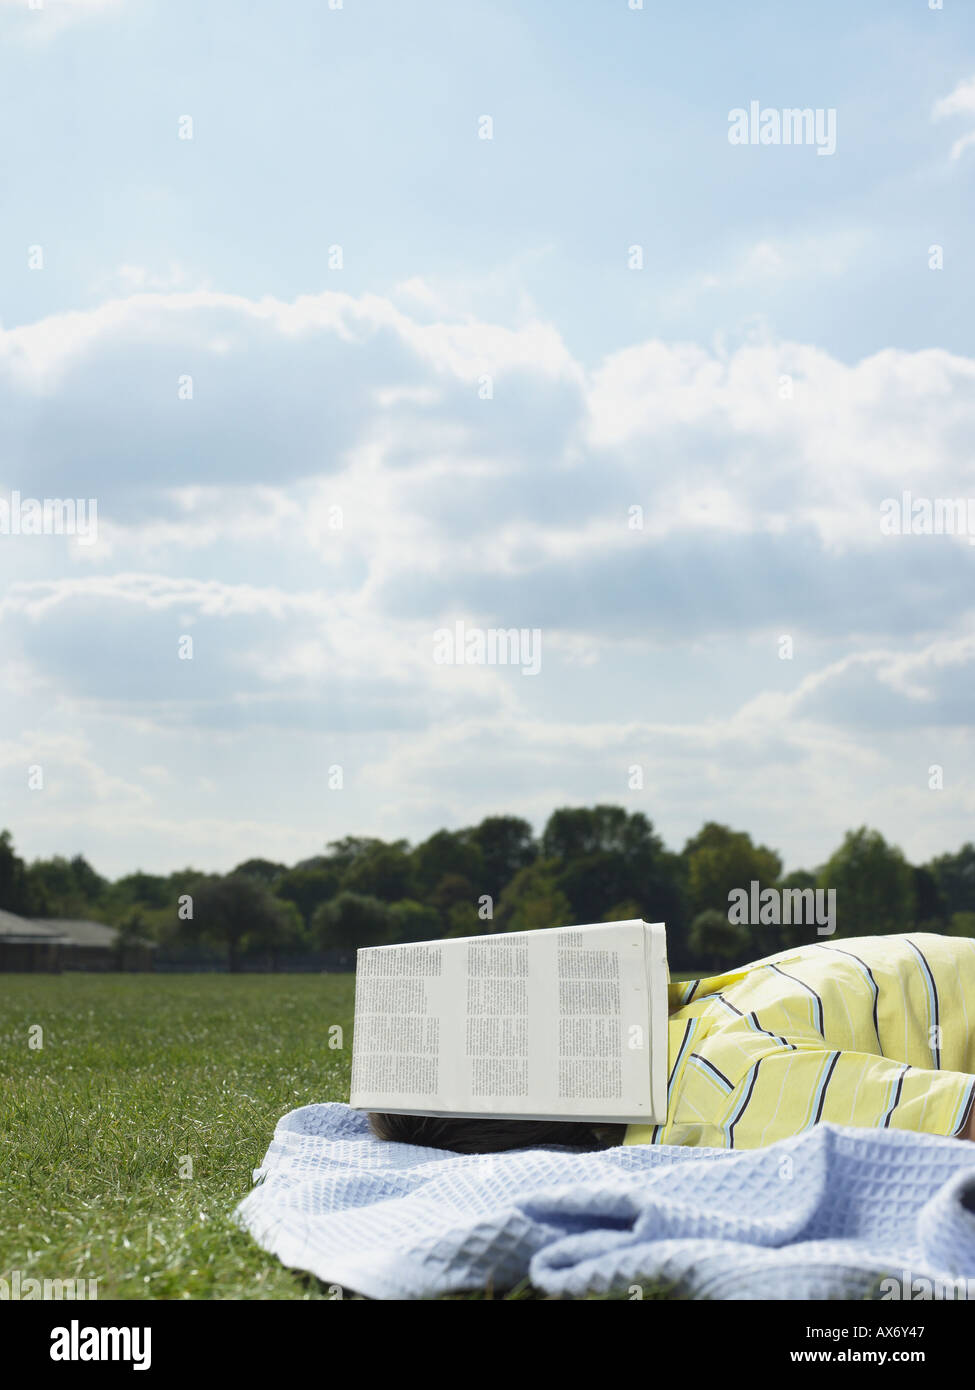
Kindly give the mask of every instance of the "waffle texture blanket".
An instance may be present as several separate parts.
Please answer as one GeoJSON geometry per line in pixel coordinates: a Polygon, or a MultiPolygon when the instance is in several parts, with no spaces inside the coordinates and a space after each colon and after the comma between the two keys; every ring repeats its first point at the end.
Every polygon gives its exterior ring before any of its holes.
{"type": "Polygon", "coordinates": [[[975,1297],[975,1145],[965,1141],[903,1131],[846,1128],[826,1123],[764,1148],[738,1151],[633,1144],[589,1154],[557,1148],[468,1156],[372,1139],[364,1115],[338,1103],[298,1108],[281,1118],[252,1190],[236,1209],[235,1219],[284,1264],[376,1299],[413,1299],[466,1290],[508,1290],[525,1279],[552,1295],[621,1292],[648,1281],[675,1281],[690,1295],[715,1299],[934,1298],[975,1297]]]}

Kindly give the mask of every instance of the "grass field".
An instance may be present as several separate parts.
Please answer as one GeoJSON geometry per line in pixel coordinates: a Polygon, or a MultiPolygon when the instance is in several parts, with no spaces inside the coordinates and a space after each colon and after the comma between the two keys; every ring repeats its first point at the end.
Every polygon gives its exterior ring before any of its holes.
{"type": "Polygon", "coordinates": [[[30,975],[0,974],[0,1277],[98,1278],[98,1298],[317,1298],[329,1296],[313,1279],[290,1273],[232,1224],[229,1213],[249,1189],[279,1116],[298,1105],[348,1097],[353,986],[352,975],[30,975]],[[337,1023],[345,1029],[346,1050],[328,1049],[328,1026],[337,1023]],[[43,1047],[30,1049],[31,1028],[43,1028],[43,1047]],[[187,1155],[192,1161],[192,1177],[181,1177],[187,1155]]]}
{"type": "MultiPolygon", "coordinates": [[[[284,1269],[232,1223],[230,1213],[250,1188],[280,1115],[305,1103],[348,1099],[353,992],[353,975],[0,975],[0,1278],[98,1279],[98,1298],[320,1299],[332,1296],[316,1279],[284,1269]],[[346,1047],[340,1051],[328,1047],[330,1024],[342,1025],[346,1047]],[[38,1026],[43,1032],[39,1049],[28,1045],[38,1026]]],[[[647,1288],[645,1297],[679,1297],[679,1290],[647,1288]]],[[[508,1296],[534,1296],[523,1287],[508,1296]]]]}

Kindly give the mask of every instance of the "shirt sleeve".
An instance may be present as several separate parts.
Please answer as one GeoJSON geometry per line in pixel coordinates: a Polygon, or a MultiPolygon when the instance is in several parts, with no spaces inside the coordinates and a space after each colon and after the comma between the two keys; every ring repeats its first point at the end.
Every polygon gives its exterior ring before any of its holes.
{"type": "Polygon", "coordinates": [[[952,1136],[963,1130],[975,1097],[975,1076],[966,1073],[918,1068],[871,1054],[782,1041],[784,1046],[757,1056],[729,1093],[721,1121],[725,1148],[756,1148],[803,1131],[822,1121],[866,1128],[889,1128],[952,1136]]]}

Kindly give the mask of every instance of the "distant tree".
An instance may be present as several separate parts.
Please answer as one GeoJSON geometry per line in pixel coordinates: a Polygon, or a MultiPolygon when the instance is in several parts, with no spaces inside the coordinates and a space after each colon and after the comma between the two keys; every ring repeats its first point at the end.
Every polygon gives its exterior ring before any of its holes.
{"type": "Polygon", "coordinates": [[[849,832],[829,861],[814,873],[799,869],[784,877],[778,852],[727,826],[708,821],[677,855],[666,849],[646,815],[611,804],[554,809],[537,841],[527,819],[500,814],[459,830],[437,830],[411,850],[409,841],[350,835],[330,842],[326,850],[291,867],[256,856],[245,860],[226,876],[186,869],[162,876],[137,870],[110,884],[81,853],[26,862],[16,853],[10,830],[0,831],[0,909],[30,917],[89,917],[118,927],[120,958],[127,934],[172,944],[187,940],[220,945],[234,970],[248,949],[268,951],[273,960],[313,939],[344,950],[382,942],[423,940],[639,917],[667,923],[670,964],[680,972],[704,958],[716,967],[736,958],[752,960],[809,941],[812,922],[739,924],[728,920],[729,892],[757,883],[760,888],[836,890],[837,937],[919,929],[975,937],[975,842],[914,867],[876,831],[863,827],[849,832]],[[195,902],[194,916],[187,921],[178,904],[189,894],[195,902]],[[479,905],[489,897],[494,917],[483,916],[479,905]]]}
{"type": "Polygon", "coordinates": [[[731,891],[740,889],[748,891],[752,882],[757,881],[762,888],[775,886],[782,872],[782,861],[775,852],[764,846],[754,844],[747,833],[734,831],[726,826],[709,821],[685,846],[683,855],[687,868],[687,887],[692,911],[697,915],[709,909],[718,911],[727,916],[731,891]]]}
{"type": "Polygon", "coordinates": [[[271,970],[275,972],[280,969],[282,958],[310,943],[310,933],[306,928],[298,907],[293,903],[273,897],[277,910],[273,914],[267,913],[249,934],[246,942],[247,950],[265,950],[270,958],[271,970]]]}
{"type": "Polygon", "coordinates": [[[556,886],[557,861],[537,860],[517,874],[504,890],[495,912],[494,931],[519,931],[575,924],[569,899],[556,886]]]}
{"type": "Polygon", "coordinates": [[[266,944],[276,936],[287,943],[294,928],[293,913],[288,904],[281,902],[260,879],[242,875],[229,875],[224,877],[214,877],[199,881],[193,894],[193,923],[196,934],[226,947],[228,968],[232,972],[240,969],[243,952],[251,945],[266,944]]]}
{"type": "Polygon", "coordinates": [[[139,923],[136,933],[138,937],[176,948],[186,945],[201,947],[203,939],[194,921],[180,916],[180,899],[186,895],[193,896],[199,883],[217,879],[215,875],[207,875],[194,868],[186,868],[167,875],[154,875],[139,871],[124,876],[109,885],[103,897],[99,920],[124,931],[133,919],[137,918],[139,923]]]}
{"type": "Polygon", "coordinates": [[[915,903],[915,924],[919,930],[941,932],[945,930],[951,915],[946,897],[942,890],[934,873],[926,867],[921,866],[912,868],[915,903]]]}
{"type": "Polygon", "coordinates": [[[85,858],[80,854],[74,856],[70,861],[70,867],[76,889],[83,899],[92,906],[98,905],[108,885],[108,881],[96,872],[85,858]]]}
{"type": "Polygon", "coordinates": [[[715,909],[706,909],[695,917],[691,923],[688,934],[688,944],[699,964],[696,968],[711,969],[721,972],[730,966],[747,964],[749,957],[749,933],[747,927],[729,922],[727,914],[715,909]]]}
{"type": "MultiPolygon", "coordinates": [[[[345,836],[328,844],[327,848],[329,852],[321,866],[335,868],[341,875],[356,860],[382,847],[392,847],[405,853],[409,852],[409,843],[405,840],[387,842],[371,837],[345,836]]],[[[306,861],[296,867],[312,867],[316,861],[306,861]]]]}
{"type": "Polygon", "coordinates": [[[162,908],[169,904],[173,898],[171,882],[168,876],[150,874],[140,871],[135,871],[118,879],[112,884],[107,897],[113,907],[122,910],[135,907],[162,908]]]}
{"type": "Polygon", "coordinates": [[[76,887],[69,860],[64,856],[59,855],[45,860],[39,859],[33,861],[27,868],[27,875],[33,895],[44,902],[44,912],[40,915],[55,917],[81,916],[81,900],[76,887]]]}
{"type": "Polygon", "coordinates": [[[810,871],[802,869],[797,869],[782,877],[779,881],[779,886],[783,888],[789,888],[803,890],[816,888],[817,882],[816,875],[810,871]]]}
{"type": "Polygon", "coordinates": [[[209,876],[202,871],[190,866],[174,871],[166,877],[167,889],[166,898],[168,902],[188,891],[188,885],[198,882],[202,879],[209,876]]]}
{"type": "Polygon", "coordinates": [[[455,903],[447,912],[445,936],[451,938],[478,936],[493,931],[493,920],[480,917],[476,908],[471,902],[466,901],[455,903]]]}
{"type": "Polygon", "coordinates": [[[580,923],[603,920],[610,904],[624,901],[636,902],[644,919],[666,922],[676,941],[685,921],[679,861],[666,850],[648,818],[642,812],[630,813],[620,807],[606,805],[593,808],[563,809],[552,813],[541,838],[547,861],[556,863],[555,886],[571,905],[571,920],[580,923]]]}
{"type": "Polygon", "coordinates": [[[553,812],[547,822],[542,835],[541,850],[545,859],[555,859],[567,863],[601,852],[624,852],[627,846],[627,833],[628,813],[621,807],[600,805],[593,808],[561,808],[553,812]]]}
{"type": "Polygon", "coordinates": [[[339,890],[340,875],[334,867],[296,867],[283,873],[274,883],[274,892],[280,899],[293,903],[298,909],[306,926],[310,926],[315,910],[323,903],[335,896],[339,890]]]}
{"type": "Polygon", "coordinates": [[[935,858],[926,866],[932,873],[942,894],[949,914],[975,911],[975,846],[969,841],[954,853],[947,853],[935,858]]]}
{"type": "Polygon", "coordinates": [[[963,937],[975,938],[975,912],[963,911],[952,914],[949,926],[949,934],[963,937]]]}
{"type": "Polygon", "coordinates": [[[313,855],[297,862],[292,866],[292,870],[300,870],[321,869],[334,871],[339,874],[340,868],[347,867],[346,863],[341,865],[336,859],[329,855],[313,855]]]}
{"type": "Polygon", "coordinates": [[[175,947],[188,944],[205,950],[212,947],[212,943],[203,939],[195,922],[184,917],[186,899],[194,897],[200,884],[209,881],[214,877],[190,866],[173,872],[165,878],[164,906],[157,908],[148,907],[142,908],[147,930],[153,939],[164,945],[175,947]]]}
{"type": "Polygon", "coordinates": [[[405,943],[425,941],[436,939],[442,935],[442,927],[441,914],[433,907],[413,900],[405,899],[390,905],[394,923],[394,941],[405,943]]]}
{"type": "Polygon", "coordinates": [[[847,833],[841,846],[819,872],[818,887],[836,889],[837,937],[908,932],[916,921],[916,898],[913,872],[900,850],[888,844],[879,832],[863,827],[847,833]]]}
{"type": "Polygon", "coordinates": [[[483,855],[478,844],[466,838],[464,832],[449,832],[442,829],[415,847],[411,856],[414,882],[417,896],[425,900],[446,877],[461,878],[470,883],[472,893],[475,886],[484,882],[484,864],[483,855]]]}
{"type": "Polygon", "coordinates": [[[390,903],[411,896],[412,880],[412,865],[410,857],[399,844],[384,844],[378,841],[369,849],[353,858],[342,874],[341,881],[342,890],[362,896],[371,896],[390,903]]]}
{"type": "Polygon", "coordinates": [[[631,899],[616,904],[605,912],[600,920],[607,922],[613,922],[628,921],[641,918],[643,914],[642,905],[631,899]]]}
{"type": "Polygon", "coordinates": [[[17,915],[32,916],[44,916],[46,911],[46,901],[37,884],[30,880],[25,863],[15,852],[11,832],[5,829],[0,834],[0,909],[17,915]]]}
{"type": "Polygon", "coordinates": [[[361,947],[386,944],[393,940],[397,927],[397,918],[390,904],[374,897],[343,891],[330,901],[318,906],[312,920],[312,932],[321,947],[351,951],[361,947]]]}
{"type": "Polygon", "coordinates": [[[245,861],[234,868],[231,873],[235,875],[241,875],[258,878],[269,885],[273,885],[276,879],[286,871],[287,866],[261,858],[253,858],[245,861]]]}
{"type": "Polygon", "coordinates": [[[474,909],[475,901],[475,888],[469,879],[459,874],[449,873],[442,877],[427,899],[429,905],[438,911],[442,918],[447,916],[455,906],[460,905],[474,909]]]}
{"type": "Polygon", "coordinates": [[[486,818],[466,833],[471,842],[480,849],[483,867],[479,876],[475,878],[479,892],[489,894],[496,902],[505,887],[518,872],[538,858],[539,848],[534,839],[531,824],[520,817],[502,815],[486,818]]]}
{"type": "Polygon", "coordinates": [[[571,905],[573,920],[578,923],[603,921],[607,905],[628,897],[634,886],[635,875],[624,855],[618,852],[598,852],[585,855],[568,862],[555,877],[557,887],[571,905]]]}
{"type": "Polygon", "coordinates": [[[118,927],[123,927],[132,916],[137,914],[139,921],[134,934],[139,938],[177,949],[186,945],[202,945],[203,938],[198,934],[194,936],[194,923],[181,920],[178,915],[177,904],[175,900],[164,908],[156,909],[139,906],[109,919],[109,924],[118,927]]]}
{"type": "Polygon", "coordinates": [[[90,918],[101,920],[104,915],[103,900],[107,895],[108,883],[92,869],[83,856],[77,855],[71,859],[58,855],[46,860],[40,859],[33,861],[26,870],[29,899],[45,906],[34,915],[49,916],[55,918],[90,918]]]}
{"type": "MultiPolygon", "coordinates": [[[[751,959],[759,959],[785,949],[807,944],[810,940],[821,940],[817,930],[821,923],[817,921],[811,909],[817,905],[817,899],[806,896],[802,901],[801,916],[795,905],[790,907],[790,917],[795,916],[796,920],[765,925],[753,923],[748,931],[751,941],[751,959]]],[[[815,893],[817,885],[816,875],[807,870],[797,869],[780,878],[777,886],[783,894],[787,891],[797,890],[805,894],[815,893]]]]}
{"type": "Polygon", "coordinates": [[[136,907],[131,909],[121,921],[116,924],[116,969],[120,971],[124,970],[126,957],[133,945],[150,938],[150,932],[142,909],[136,907]]]}

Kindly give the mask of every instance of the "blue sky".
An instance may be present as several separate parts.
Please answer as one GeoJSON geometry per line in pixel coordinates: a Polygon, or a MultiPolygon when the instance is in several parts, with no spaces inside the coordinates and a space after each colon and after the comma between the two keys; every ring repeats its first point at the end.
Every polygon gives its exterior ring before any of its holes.
{"type": "Polygon", "coordinates": [[[612,801],[645,811],[675,848],[707,818],[730,822],[779,849],[789,867],[821,863],[849,827],[868,822],[920,860],[972,837],[972,549],[967,535],[882,535],[883,499],[974,497],[973,221],[975,13],[957,1],[844,5],[535,3],[164,4],[138,0],[0,0],[0,497],[97,499],[98,538],[0,535],[1,817],[27,855],[82,851],[103,871],[229,866],[254,853],[293,862],[347,831],[409,838],[512,810],[540,825],[553,806],[612,801]],[[433,634],[451,623],[540,630],[542,668],[436,664],[433,634]],[[728,143],[730,111],[760,105],[835,110],[836,149],[728,143]]]}

